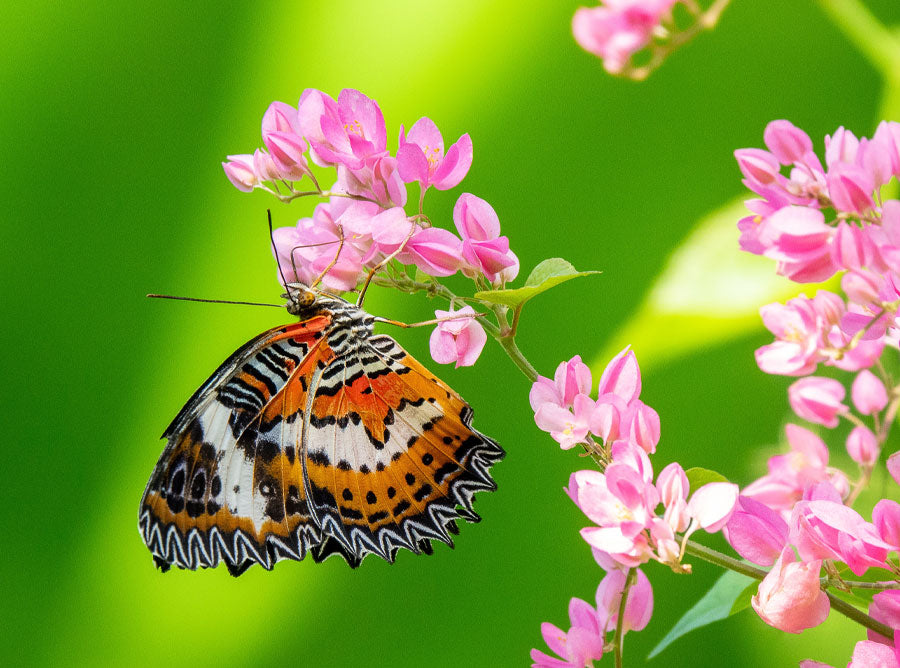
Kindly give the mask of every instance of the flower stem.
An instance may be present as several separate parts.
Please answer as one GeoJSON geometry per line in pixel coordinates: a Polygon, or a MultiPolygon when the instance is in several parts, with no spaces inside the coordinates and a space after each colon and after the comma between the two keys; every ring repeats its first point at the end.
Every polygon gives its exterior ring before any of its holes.
{"type": "Polygon", "coordinates": [[[615,664],[616,668],[622,668],[623,662],[624,619],[626,607],[627,599],[630,589],[636,580],[636,568],[631,568],[627,574],[623,589],[619,606],[616,628],[614,639],[614,648],[615,664]]]}
{"type": "MultiPolygon", "coordinates": [[[[688,541],[686,547],[687,553],[722,567],[741,573],[757,580],[761,580],[767,575],[767,571],[740,561],[693,541],[688,541]]],[[[831,608],[865,627],[889,638],[893,638],[893,630],[872,618],[854,606],[842,600],[832,593],[825,591],[830,601],[831,608]]],[[[861,587],[862,583],[851,583],[860,588],[876,588],[874,587],[861,587]]],[[[889,586],[884,586],[883,588],[895,588],[891,582],[889,586]]],[[[823,581],[823,585],[827,585],[827,577],[823,581]]],[[[870,583],[886,585],[888,583],[870,583]]]]}

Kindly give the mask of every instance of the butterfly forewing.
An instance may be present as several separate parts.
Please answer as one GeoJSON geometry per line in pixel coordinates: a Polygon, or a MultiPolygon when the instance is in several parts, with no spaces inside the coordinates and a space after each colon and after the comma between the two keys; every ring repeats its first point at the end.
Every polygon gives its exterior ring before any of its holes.
{"type": "Polygon", "coordinates": [[[140,521],[142,533],[158,564],[192,569],[225,563],[235,575],[257,562],[269,569],[281,558],[300,560],[310,551],[316,562],[337,553],[355,567],[370,552],[392,562],[399,548],[431,553],[430,539],[451,544],[456,519],[479,520],[472,508],[473,492],[496,489],[488,469],[504,455],[496,443],[471,428],[471,409],[466,402],[409,355],[390,336],[371,336],[371,316],[337,298],[330,298],[317,316],[263,334],[241,348],[198,390],[166,432],[169,441],[142,499],[140,521]]]}

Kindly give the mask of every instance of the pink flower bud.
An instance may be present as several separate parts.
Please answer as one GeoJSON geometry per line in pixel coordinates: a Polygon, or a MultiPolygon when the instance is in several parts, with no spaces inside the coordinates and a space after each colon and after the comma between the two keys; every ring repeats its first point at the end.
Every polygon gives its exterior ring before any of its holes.
{"type": "Polygon", "coordinates": [[[850,164],[855,163],[859,142],[853,133],[841,126],[835,132],[833,136],[826,135],[825,139],[826,157],[826,163],[829,168],[836,164],[841,162],[850,164]]]}
{"type": "Polygon", "coordinates": [[[880,538],[894,548],[894,550],[900,550],[900,505],[895,501],[887,499],[881,499],[874,507],[872,513],[873,523],[880,538]]]}
{"type": "Polygon", "coordinates": [[[487,340],[487,336],[483,328],[474,316],[475,312],[473,308],[467,305],[456,311],[435,311],[436,318],[451,318],[438,323],[430,338],[430,350],[433,358],[437,363],[447,364],[455,362],[456,367],[473,365],[479,356],[487,340]],[[472,317],[464,318],[452,317],[469,313],[472,317]]]}
{"type": "Polygon", "coordinates": [[[251,192],[259,182],[253,166],[253,155],[228,155],[228,162],[223,162],[222,165],[226,175],[230,182],[237,188],[243,192],[251,192]]]}
{"type": "Polygon", "coordinates": [[[877,642],[866,640],[856,643],[850,663],[848,663],[848,668],[900,668],[900,661],[897,656],[896,650],[891,646],[877,642]]]}
{"type": "Polygon", "coordinates": [[[604,442],[611,443],[620,437],[621,422],[623,414],[627,411],[626,403],[618,396],[611,394],[605,394],[599,398],[591,415],[589,423],[591,432],[601,438],[604,442]]]}
{"type": "Polygon", "coordinates": [[[770,566],[777,560],[786,543],[788,535],[788,526],[780,514],[752,498],[740,495],[734,512],[729,519],[723,532],[730,545],[743,557],[754,563],[764,566],[770,566]]]}
{"type": "Polygon", "coordinates": [[[643,449],[649,454],[654,454],[660,438],[660,421],[658,413],[652,408],[639,400],[635,400],[630,404],[622,419],[623,425],[627,425],[627,437],[643,449]]]}
{"type": "Polygon", "coordinates": [[[854,461],[863,466],[872,466],[877,460],[880,450],[875,435],[871,430],[861,425],[854,428],[847,437],[846,446],[849,455],[854,461]]]}
{"type": "Polygon", "coordinates": [[[614,393],[628,403],[638,399],[641,389],[641,379],[639,367],[634,352],[627,346],[609,362],[602,374],[599,384],[599,394],[614,393]]]}
{"type": "Polygon", "coordinates": [[[891,147],[874,140],[861,139],[856,161],[871,178],[875,188],[879,188],[890,181],[892,176],[892,162],[891,147]]]}
{"type": "Polygon", "coordinates": [[[870,370],[866,369],[859,373],[853,382],[851,389],[851,397],[854,405],[862,415],[871,415],[884,409],[888,402],[887,392],[882,382],[870,370]]]}
{"type": "MultiPolygon", "coordinates": [[[[651,584],[642,570],[636,569],[636,580],[629,590],[623,618],[623,632],[644,630],[651,617],[653,609],[653,597],[651,584]]],[[[619,570],[613,570],[608,572],[599,585],[596,594],[597,612],[601,630],[610,631],[616,628],[622,595],[627,576],[626,572],[619,570]]]]}
{"type": "Polygon", "coordinates": [[[264,137],[264,141],[274,163],[278,169],[281,177],[287,180],[300,180],[308,171],[306,160],[304,153],[307,149],[306,143],[300,135],[284,132],[270,132],[264,137]]]}
{"type": "Polygon", "coordinates": [[[282,132],[294,134],[300,134],[300,127],[297,108],[283,102],[276,101],[271,103],[263,116],[261,130],[264,141],[267,135],[272,132],[282,132]]]}
{"type": "Polygon", "coordinates": [[[878,296],[880,286],[883,281],[877,274],[863,269],[859,269],[845,273],[841,280],[841,288],[852,302],[861,305],[871,304],[878,296]]]}
{"type": "Polygon", "coordinates": [[[871,265],[876,250],[867,232],[856,226],[843,221],[837,226],[833,241],[832,252],[835,263],[840,268],[853,270],[862,268],[871,265]]]}
{"type": "Polygon", "coordinates": [[[830,169],[826,178],[830,197],[835,208],[841,211],[862,214],[874,207],[872,196],[874,188],[874,183],[870,175],[861,168],[855,165],[840,163],[830,169]]]}
{"type": "Polygon", "coordinates": [[[774,120],[767,124],[764,133],[764,142],[780,163],[787,165],[801,161],[804,155],[813,150],[813,145],[811,140],[805,132],[786,120],[774,120]]]}
{"type": "Polygon", "coordinates": [[[886,465],[888,472],[896,483],[900,486],[900,452],[895,452],[887,458],[886,465]]]}
{"type": "Polygon", "coordinates": [[[461,242],[451,231],[440,228],[432,227],[420,230],[414,234],[399,257],[401,261],[407,264],[414,264],[425,273],[432,276],[441,277],[453,275],[459,269],[461,262],[461,242]]]}
{"type": "Polygon", "coordinates": [[[281,174],[279,169],[275,164],[270,154],[261,149],[256,149],[253,155],[253,169],[259,181],[273,181],[281,178],[281,174]]]}
{"type": "Polygon", "coordinates": [[[573,404],[575,396],[579,394],[589,394],[592,386],[592,377],[589,367],[583,363],[580,355],[575,355],[571,360],[559,364],[554,377],[554,381],[560,393],[564,405],[569,406],[573,404]]]}
{"type": "Polygon", "coordinates": [[[836,427],[838,423],[838,415],[847,411],[848,407],[841,402],[847,392],[838,380],[812,376],[795,381],[788,389],[789,403],[796,414],[806,420],[832,428],[836,427]]]}
{"type": "Polygon", "coordinates": [[[820,588],[819,575],[821,568],[821,560],[806,562],[796,562],[791,547],[786,547],[768,574],[760,584],[756,595],[752,598],[751,605],[763,621],[773,627],[786,632],[797,633],[820,624],[827,618],[830,608],[828,597],[820,588]]]}
{"type": "Polygon", "coordinates": [[[770,153],[761,149],[747,148],[735,150],[734,154],[741,172],[751,183],[765,186],[775,184],[780,176],[780,166],[778,160],[770,153]]]}
{"type": "Polygon", "coordinates": [[[892,173],[896,176],[900,176],[900,123],[894,122],[882,121],[873,136],[873,142],[878,143],[885,152],[890,156],[891,168],[892,173]]]}
{"type": "Polygon", "coordinates": [[[688,512],[699,524],[701,528],[710,533],[714,533],[720,530],[728,521],[736,506],[739,492],[737,484],[722,482],[713,482],[705,485],[694,492],[688,503],[688,512]]]}

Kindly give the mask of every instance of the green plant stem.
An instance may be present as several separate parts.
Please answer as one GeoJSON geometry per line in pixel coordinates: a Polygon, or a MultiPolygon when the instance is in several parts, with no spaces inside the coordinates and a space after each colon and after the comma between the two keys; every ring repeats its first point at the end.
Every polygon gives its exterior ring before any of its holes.
{"type": "Polygon", "coordinates": [[[870,12],[861,0],[818,0],[823,10],[872,65],[878,69],[886,80],[892,80],[895,84],[900,81],[900,72],[897,64],[900,60],[900,40],[870,12]]]}
{"type": "MultiPolygon", "coordinates": [[[[721,567],[732,570],[758,580],[762,580],[767,575],[767,571],[745,563],[695,542],[688,540],[686,546],[685,552],[721,567]]],[[[854,606],[842,600],[832,593],[825,591],[830,601],[831,608],[865,627],[889,638],[893,638],[893,630],[887,626],[875,620],[854,606]]],[[[827,585],[827,577],[823,580],[823,585],[827,585]]],[[[892,586],[883,588],[895,588],[891,582],[892,586]]]]}
{"type": "Polygon", "coordinates": [[[622,668],[623,664],[624,638],[624,619],[628,595],[631,587],[636,580],[636,568],[631,568],[627,574],[620,601],[616,627],[614,638],[614,650],[615,664],[616,668],[622,668]]]}

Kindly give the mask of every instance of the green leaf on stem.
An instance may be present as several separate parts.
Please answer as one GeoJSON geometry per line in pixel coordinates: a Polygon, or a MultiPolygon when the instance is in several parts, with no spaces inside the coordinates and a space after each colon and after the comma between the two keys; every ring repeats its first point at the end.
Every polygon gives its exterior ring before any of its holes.
{"type": "Polygon", "coordinates": [[[560,258],[550,258],[539,263],[532,271],[521,288],[485,291],[475,293],[474,297],[486,302],[505,305],[512,308],[518,308],[533,297],[562,283],[578,277],[602,273],[598,271],[578,271],[568,262],[560,258]]]}
{"type": "Polygon", "coordinates": [[[690,491],[695,491],[706,484],[714,482],[729,482],[725,476],[715,471],[699,467],[693,467],[685,471],[690,487],[690,491]]]}
{"type": "Polygon", "coordinates": [[[721,576],[707,593],[689,610],[682,617],[651,652],[647,658],[652,658],[660,653],[675,640],[696,629],[726,618],[746,608],[736,603],[751,586],[757,586],[758,582],[747,576],[729,570],[721,576]]]}
{"type": "Polygon", "coordinates": [[[731,608],[730,615],[733,615],[751,606],[751,598],[757,593],[760,582],[752,578],[745,588],[736,598],[731,608]]]}

